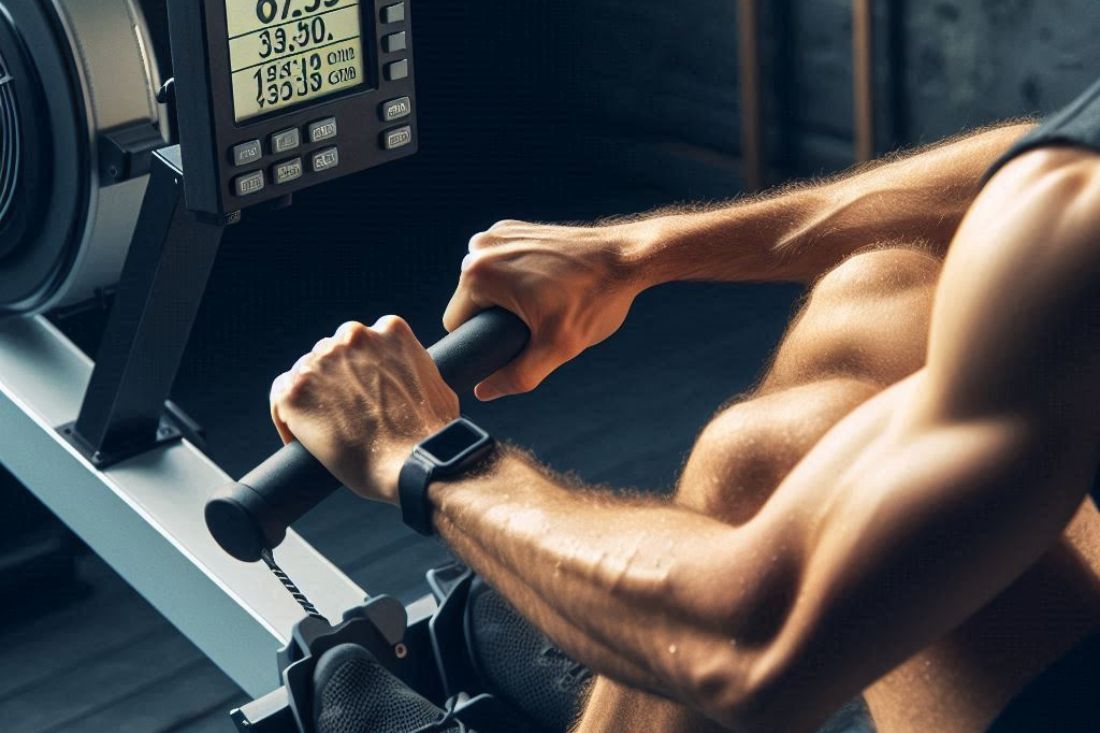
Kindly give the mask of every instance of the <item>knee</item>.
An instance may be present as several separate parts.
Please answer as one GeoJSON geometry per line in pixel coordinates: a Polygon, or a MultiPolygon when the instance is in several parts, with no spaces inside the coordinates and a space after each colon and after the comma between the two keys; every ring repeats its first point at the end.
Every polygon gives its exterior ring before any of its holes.
{"type": "Polygon", "coordinates": [[[732,524],[743,524],[756,514],[781,480],[787,467],[782,455],[784,442],[765,415],[742,406],[736,406],[719,413],[699,435],[683,473],[675,498],[678,504],[716,519],[732,524]]]}
{"type": "Polygon", "coordinates": [[[930,253],[911,247],[889,247],[862,252],[851,256],[821,278],[813,288],[811,298],[816,300],[845,301],[859,299],[887,297],[915,288],[933,288],[942,267],[942,261],[930,253]]]}

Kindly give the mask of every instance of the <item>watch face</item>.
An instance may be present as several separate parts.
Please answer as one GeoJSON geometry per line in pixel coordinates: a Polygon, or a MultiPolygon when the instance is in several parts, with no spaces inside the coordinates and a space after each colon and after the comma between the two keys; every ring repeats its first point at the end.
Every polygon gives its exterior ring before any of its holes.
{"type": "Polygon", "coordinates": [[[479,447],[489,440],[489,436],[471,423],[460,418],[438,433],[421,443],[420,448],[425,453],[436,463],[442,466],[446,466],[462,459],[466,454],[479,447]]]}

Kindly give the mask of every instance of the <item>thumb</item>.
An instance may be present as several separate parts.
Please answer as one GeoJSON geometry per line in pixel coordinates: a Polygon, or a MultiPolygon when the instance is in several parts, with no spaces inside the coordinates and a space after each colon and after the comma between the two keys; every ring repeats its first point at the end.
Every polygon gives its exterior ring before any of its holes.
{"type": "Polygon", "coordinates": [[[529,392],[537,387],[555,370],[564,362],[555,354],[556,350],[544,345],[537,344],[528,347],[516,360],[487,378],[475,388],[475,396],[482,401],[491,401],[501,397],[529,392]]]}
{"type": "Polygon", "coordinates": [[[444,328],[450,333],[482,311],[494,304],[473,295],[465,284],[461,284],[453,295],[446,308],[443,319],[444,328]]]}

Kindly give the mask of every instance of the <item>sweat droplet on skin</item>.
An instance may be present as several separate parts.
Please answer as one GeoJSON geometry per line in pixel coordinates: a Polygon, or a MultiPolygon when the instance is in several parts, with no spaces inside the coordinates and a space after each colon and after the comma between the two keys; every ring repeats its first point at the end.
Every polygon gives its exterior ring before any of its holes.
{"type": "Polygon", "coordinates": [[[673,654],[673,655],[677,653],[678,649],[677,645],[673,644],[669,644],[668,650],[669,654],[673,654]]]}

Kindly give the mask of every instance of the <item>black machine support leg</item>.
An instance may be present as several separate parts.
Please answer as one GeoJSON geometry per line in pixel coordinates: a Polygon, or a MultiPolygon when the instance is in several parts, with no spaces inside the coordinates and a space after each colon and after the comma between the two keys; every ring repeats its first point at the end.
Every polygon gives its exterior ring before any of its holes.
{"type": "Polygon", "coordinates": [[[161,420],[227,222],[206,221],[187,209],[184,199],[184,182],[178,145],[153,153],[148,187],[87,393],[76,423],[61,430],[100,467],[146,450],[164,440],[177,438],[180,432],[170,423],[161,420]]]}

